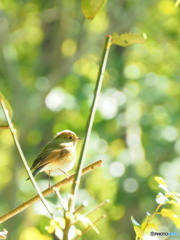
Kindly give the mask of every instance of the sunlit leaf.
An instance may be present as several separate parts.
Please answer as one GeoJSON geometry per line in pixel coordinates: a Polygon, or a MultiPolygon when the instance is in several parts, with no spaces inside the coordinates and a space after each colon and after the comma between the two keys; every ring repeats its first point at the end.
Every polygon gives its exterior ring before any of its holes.
{"type": "Polygon", "coordinates": [[[0,239],[6,239],[7,237],[8,231],[5,229],[4,228],[2,232],[0,232],[0,239]]]}
{"type": "Polygon", "coordinates": [[[158,228],[158,226],[156,224],[148,222],[149,221],[145,221],[141,224],[141,228],[142,230],[147,229],[145,230],[153,229],[157,230],[158,228]]]}
{"type": "Polygon", "coordinates": [[[50,220],[50,222],[49,226],[46,226],[45,228],[48,232],[49,233],[54,233],[57,228],[62,229],[64,229],[65,225],[65,221],[64,218],[60,217],[55,217],[55,218],[50,220]]]}
{"type": "Polygon", "coordinates": [[[100,234],[99,230],[97,229],[90,219],[81,214],[77,213],[75,215],[78,220],[82,222],[82,224],[86,227],[91,226],[96,233],[99,234],[100,234]]]}
{"type": "Polygon", "coordinates": [[[71,230],[73,230],[77,236],[81,236],[82,235],[82,231],[74,226],[73,227],[72,225],[71,230]]]}
{"type": "Polygon", "coordinates": [[[141,34],[128,33],[122,34],[115,33],[112,35],[112,39],[111,44],[115,44],[123,47],[126,47],[133,44],[140,43],[140,44],[144,43],[145,39],[147,38],[145,33],[141,34]]]}
{"type": "Polygon", "coordinates": [[[12,109],[9,103],[5,97],[4,97],[2,93],[0,93],[0,104],[1,102],[0,107],[0,127],[4,128],[2,127],[5,126],[6,128],[7,124],[6,118],[3,111],[2,105],[1,101],[2,102],[5,104],[6,110],[8,110],[8,112],[11,119],[12,117],[12,113],[13,115],[12,109]]]}
{"type": "Polygon", "coordinates": [[[154,177],[155,180],[158,184],[163,185],[167,187],[167,185],[163,178],[161,177],[154,177]]]}
{"type": "Polygon", "coordinates": [[[95,0],[97,1],[91,0],[81,0],[81,5],[84,16],[88,19],[93,19],[99,11],[102,6],[104,2],[104,0],[95,0]]]}
{"type": "Polygon", "coordinates": [[[178,205],[180,205],[180,201],[179,194],[175,192],[171,192],[167,194],[166,193],[166,197],[171,199],[175,199],[174,200],[178,205]]]}
{"type": "Polygon", "coordinates": [[[156,202],[159,204],[165,204],[169,201],[167,197],[165,197],[162,193],[158,193],[158,195],[156,197],[156,202]]]}
{"type": "Polygon", "coordinates": [[[175,206],[178,208],[180,208],[180,204],[173,200],[171,200],[167,203],[175,206]]]}
{"type": "Polygon", "coordinates": [[[142,237],[143,233],[143,232],[140,227],[136,226],[133,226],[135,232],[137,237],[140,238],[142,237]]]}
{"type": "Polygon", "coordinates": [[[168,192],[168,190],[167,186],[163,185],[164,184],[159,184],[159,187],[165,191],[166,192],[168,192]]]}
{"type": "Polygon", "coordinates": [[[175,224],[177,228],[180,228],[180,217],[177,216],[172,210],[168,209],[162,209],[160,213],[163,217],[167,217],[172,220],[174,224],[175,224]]]}
{"type": "Polygon", "coordinates": [[[140,224],[135,220],[133,216],[131,216],[131,221],[134,227],[135,226],[140,226],[140,224]]]}
{"type": "Polygon", "coordinates": [[[178,7],[180,4],[180,0],[177,0],[175,4],[175,7],[178,7]]]}
{"type": "Polygon", "coordinates": [[[75,216],[73,216],[75,215],[69,212],[66,212],[66,218],[70,219],[71,222],[74,221],[75,216]]]}

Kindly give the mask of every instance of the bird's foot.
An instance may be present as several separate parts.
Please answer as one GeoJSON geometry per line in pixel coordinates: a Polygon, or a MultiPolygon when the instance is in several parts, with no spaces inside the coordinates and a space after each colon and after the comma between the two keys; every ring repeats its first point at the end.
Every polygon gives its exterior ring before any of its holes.
{"type": "Polygon", "coordinates": [[[65,174],[67,179],[68,179],[70,175],[66,172],[58,168],[58,170],[59,170],[65,174]]]}

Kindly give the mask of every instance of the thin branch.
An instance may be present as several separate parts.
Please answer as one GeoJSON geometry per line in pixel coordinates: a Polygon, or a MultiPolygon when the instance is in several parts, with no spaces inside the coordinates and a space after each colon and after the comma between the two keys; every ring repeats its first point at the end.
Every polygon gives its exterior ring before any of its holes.
{"type": "Polygon", "coordinates": [[[88,202],[86,201],[85,200],[82,204],[77,207],[73,213],[74,214],[78,212],[83,208],[87,206],[88,206],[88,202]]]}
{"type": "Polygon", "coordinates": [[[158,211],[162,205],[163,204],[159,204],[152,215],[150,217],[149,215],[148,222],[147,220],[145,227],[144,225],[144,229],[142,229],[142,231],[143,233],[141,237],[138,238],[141,240],[142,240],[143,235],[145,233],[146,229],[147,228],[149,224],[152,220],[157,213],[158,215],[158,211]]]}
{"type": "MultiPolygon", "coordinates": [[[[84,163],[85,156],[88,143],[92,129],[93,124],[96,110],[102,84],[105,70],[110,49],[112,36],[108,35],[105,43],[104,50],[102,55],[101,62],[97,78],[96,84],[93,101],[92,104],[90,111],[89,117],[87,122],[86,133],[85,137],[80,156],[78,164],[77,169],[75,180],[75,181],[72,186],[71,192],[72,196],[73,197],[69,199],[69,210],[72,214],[74,211],[77,194],[79,187],[81,178],[81,174],[84,163]]],[[[68,240],[69,228],[70,230],[71,224],[71,219],[65,218],[66,223],[65,228],[63,232],[63,240],[68,240]]]]}
{"type": "MultiPolygon", "coordinates": [[[[29,207],[33,204],[40,200],[40,196],[38,195],[36,195],[36,196],[30,199],[16,208],[12,210],[8,213],[0,217],[0,223],[4,222],[9,219],[21,212],[28,208],[29,207]]],[[[76,173],[66,178],[54,185],[50,188],[48,188],[42,192],[43,196],[46,196],[51,194],[54,193],[54,188],[59,188],[67,184],[67,183],[71,183],[74,182],[76,173]]],[[[102,164],[102,160],[99,160],[89,165],[83,169],[82,174],[82,175],[86,174],[91,171],[101,166],[102,164]]]]}
{"type": "Polygon", "coordinates": [[[1,124],[0,129],[9,129],[10,128],[9,125],[2,125],[1,124]]]}
{"type": "Polygon", "coordinates": [[[93,124],[96,110],[102,84],[105,70],[109,53],[110,45],[110,44],[112,37],[111,35],[108,35],[106,39],[104,50],[102,55],[101,64],[99,70],[96,84],[93,101],[92,104],[88,120],[87,122],[86,133],[85,137],[80,156],[78,164],[77,169],[75,180],[75,181],[72,186],[71,195],[72,193],[73,197],[69,202],[69,210],[70,212],[74,212],[75,203],[80,182],[82,169],[84,164],[84,162],[87,146],[90,136],[92,129],[93,124]]]}
{"type": "Polygon", "coordinates": [[[104,201],[99,204],[94,208],[88,212],[83,215],[86,216],[87,216],[94,212],[106,204],[110,202],[108,198],[107,200],[104,201]]]}
{"type": "Polygon", "coordinates": [[[62,207],[64,212],[67,211],[66,206],[64,206],[63,200],[61,195],[59,191],[59,188],[54,187],[53,189],[55,192],[57,196],[62,207]]]}
{"type": "MultiPolygon", "coordinates": [[[[93,213],[106,204],[110,202],[110,200],[108,199],[104,201],[99,204],[91,210],[87,212],[84,214],[82,215],[86,217],[93,213]]],[[[77,219],[73,222],[71,222],[71,226],[72,225],[76,224],[79,220],[80,219],[77,219]]],[[[74,213],[75,213],[78,211],[76,210],[74,213]]],[[[80,206],[82,206],[81,204],[80,206]]]]}
{"type": "MultiPolygon", "coordinates": [[[[80,238],[81,237],[83,237],[81,236],[88,232],[92,229],[92,226],[89,225],[88,227],[83,230],[81,235],[74,238],[73,240],[76,240],[80,238]]],[[[92,224],[94,225],[98,222],[106,217],[106,216],[104,213],[103,215],[96,219],[92,224]]]]}
{"type": "Polygon", "coordinates": [[[2,107],[4,113],[9,126],[10,130],[11,133],[16,147],[21,159],[28,174],[36,190],[39,195],[44,206],[52,218],[53,215],[47,203],[38,186],[35,180],[27,163],[26,159],[22,150],[16,134],[16,129],[14,129],[14,127],[10,117],[8,109],[7,110],[6,105],[2,97],[0,95],[0,100],[2,107]]]}

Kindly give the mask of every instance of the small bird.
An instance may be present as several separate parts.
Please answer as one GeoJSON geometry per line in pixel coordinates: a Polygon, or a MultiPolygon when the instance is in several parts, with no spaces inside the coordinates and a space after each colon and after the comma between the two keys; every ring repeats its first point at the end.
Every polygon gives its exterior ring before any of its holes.
{"type": "Polygon", "coordinates": [[[65,131],[58,132],[56,136],[49,142],[48,142],[42,150],[34,161],[31,167],[31,170],[33,170],[33,176],[34,176],[41,172],[46,172],[49,176],[49,188],[50,186],[50,176],[55,176],[59,175],[66,174],[67,178],[69,176],[67,172],[71,170],[73,167],[75,163],[76,159],[76,145],[77,141],[81,139],[73,132],[69,130],[63,130],[65,131]]]}

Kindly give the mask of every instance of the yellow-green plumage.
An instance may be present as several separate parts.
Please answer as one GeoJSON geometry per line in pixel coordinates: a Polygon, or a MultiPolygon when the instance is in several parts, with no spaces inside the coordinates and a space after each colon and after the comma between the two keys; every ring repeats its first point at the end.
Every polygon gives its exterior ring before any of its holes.
{"type": "Polygon", "coordinates": [[[34,176],[40,172],[44,171],[50,175],[50,176],[54,176],[63,174],[71,170],[73,167],[75,163],[76,159],[76,144],[79,139],[74,132],[67,130],[65,130],[56,134],[58,135],[55,137],[49,142],[47,144],[42,150],[34,161],[31,168],[33,170],[33,174],[34,176]]]}

